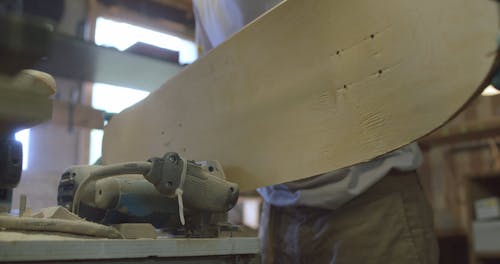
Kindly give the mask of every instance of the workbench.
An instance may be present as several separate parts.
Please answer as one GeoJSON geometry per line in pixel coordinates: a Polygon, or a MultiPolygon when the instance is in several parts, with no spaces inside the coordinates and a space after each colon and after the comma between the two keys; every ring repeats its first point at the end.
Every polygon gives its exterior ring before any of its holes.
{"type": "Polygon", "coordinates": [[[236,237],[201,239],[177,238],[142,239],[136,240],[88,239],[65,237],[54,235],[32,235],[10,232],[0,232],[0,262],[5,263],[97,263],[217,263],[260,263],[259,256],[259,240],[255,237],[236,237]]]}

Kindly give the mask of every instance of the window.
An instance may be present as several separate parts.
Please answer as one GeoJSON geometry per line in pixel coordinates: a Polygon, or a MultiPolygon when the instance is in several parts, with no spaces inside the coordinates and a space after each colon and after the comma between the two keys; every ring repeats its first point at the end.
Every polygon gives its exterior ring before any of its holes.
{"type": "MultiPolygon", "coordinates": [[[[114,47],[121,51],[125,50],[138,42],[141,42],[162,48],[179,51],[179,64],[189,64],[196,60],[198,56],[196,44],[191,41],[186,40],[173,36],[133,25],[99,17],[96,22],[95,37],[95,44],[103,46],[114,47]]],[[[149,92],[139,90],[131,88],[121,87],[99,83],[93,84],[92,101],[92,107],[111,113],[118,113],[142,100],[149,95],[149,92]]],[[[101,156],[103,130],[92,130],[90,136],[89,163],[93,165],[101,156]]]]}
{"type": "Polygon", "coordinates": [[[15,134],[15,139],[20,142],[22,143],[22,147],[23,155],[22,160],[23,158],[23,162],[22,166],[23,170],[27,170],[28,169],[29,157],[29,153],[30,133],[30,129],[26,129],[20,131],[15,134]]]}
{"type": "Polygon", "coordinates": [[[95,39],[95,44],[102,46],[114,47],[121,51],[125,50],[138,42],[141,42],[162,48],[177,51],[179,52],[179,64],[189,64],[193,62],[198,58],[197,45],[191,41],[181,39],[181,38],[140,27],[99,17],[96,22],[95,39]]]}
{"type": "MultiPolygon", "coordinates": [[[[149,92],[133,89],[121,87],[98,83],[93,85],[92,100],[92,107],[110,113],[118,113],[142,100],[149,95],[149,92]]],[[[89,158],[89,164],[93,164],[102,156],[102,148],[103,130],[93,129],[90,135],[89,158]]]]}

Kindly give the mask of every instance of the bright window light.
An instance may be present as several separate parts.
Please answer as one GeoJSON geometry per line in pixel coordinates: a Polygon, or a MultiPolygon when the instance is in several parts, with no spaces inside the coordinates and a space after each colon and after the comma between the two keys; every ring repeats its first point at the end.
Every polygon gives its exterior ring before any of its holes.
{"type": "Polygon", "coordinates": [[[500,94],[500,91],[499,91],[494,87],[492,85],[488,86],[482,93],[482,96],[494,96],[500,94]]]}
{"type": "MultiPolygon", "coordinates": [[[[166,34],[125,23],[123,23],[100,17],[97,19],[96,24],[94,40],[97,45],[112,47],[116,48],[121,51],[125,50],[138,42],[141,42],[162,48],[177,51],[179,52],[179,64],[189,64],[196,60],[198,56],[196,43],[166,34]]],[[[148,96],[149,92],[128,88],[99,83],[93,84],[92,101],[92,107],[110,113],[118,113],[142,100],[148,96]]],[[[102,148],[103,130],[92,130],[90,136],[89,163],[93,164],[102,156],[102,148]]]]}
{"type": "Polygon", "coordinates": [[[99,83],[95,83],[93,86],[92,99],[92,106],[93,108],[105,111],[109,113],[118,113],[142,100],[148,96],[150,92],[128,88],[122,87],[99,83]]]}
{"type": "Polygon", "coordinates": [[[22,169],[27,171],[28,167],[29,148],[30,138],[30,131],[29,129],[25,129],[20,131],[15,134],[15,139],[20,142],[22,143],[23,159],[22,169]]]}
{"type": "Polygon", "coordinates": [[[254,229],[258,229],[259,228],[260,220],[260,206],[262,202],[259,198],[244,198],[246,199],[242,199],[243,207],[243,221],[244,225],[248,226],[254,229]]]}
{"type": "Polygon", "coordinates": [[[138,42],[141,42],[162,48],[180,52],[179,53],[179,64],[188,64],[194,62],[198,56],[197,47],[194,42],[182,39],[174,36],[140,27],[99,17],[96,22],[95,43],[102,46],[114,47],[121,51],[125,50],[138,42]]]}
{"type": "MultiPolygon", "coordinates": [[[[142,100],[148,96],[150,92],[122,87],[99,83],[95,83],[93,86],[92,99],[92,107],[110,113],[118,113],[142,100]]],[[[89,164],[93,164],[102,156],[102,148],[103,130],[92,130],[90,135],[89,158],[89,164]]]]}
{"type": "Polygon", "coordinates": [[[92,129],[90,133],[90,139],[89,160],[89,164],[95,164],[97,160],[101,157],[102,153],[102,142],[104,133],[103,130],[93,129],[92,129]]]}

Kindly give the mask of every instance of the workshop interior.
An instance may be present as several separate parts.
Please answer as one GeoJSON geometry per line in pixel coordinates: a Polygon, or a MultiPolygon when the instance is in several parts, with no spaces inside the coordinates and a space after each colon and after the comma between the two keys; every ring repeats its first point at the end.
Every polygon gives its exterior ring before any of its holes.
{"type": "MultiPolygon", "coordinates": [[[[247,145],[265,146],[270,140],[251,137],[269,129],[264,121],[247,124],[238,117],[244,116],[250,119],[281,114],[281,108],[245,108],[235,93],[246,88],[257,93],[248,100],[272,100],[264,94],[282,83],[289,85],[291,78],[304,86],[302,97],[292,98],[303,103],[306,114],[322,120],[331,120],[315,111],[332,102],[325,91],[318,99],[307,93],[309,88],[324,81],[307,81],[312,71],[320,68],[297,61],[290,80],[264,75],[249,63],[243,62],[239,72],[237,46],[245,44],[250,37],[270,36],[253,28],[275,27],[270,22],[274,13],[295,12],[306,0],[287,0],[267,13],[253,17],[256,21],[213,51],[204,50],[200,44],[198,16],[217,20],[218,13],[196,14],[201,11],[189,0],[2,0],[0,7],[0,263],[215,263],[274,263],[262,256],[262,233],[270,228],[262,228],[266,201],[254,187],[264,187],[271,183],[284,183],[277,180],[247,181],[239,180],[250,175],[254,164],[265,164],[268,171],[278,173],[296,162],[288,157],[302,158],[305,154],[295,152],[281,159],[273,155],[290,151],[301,142],[282,143],[284,150],[253,156],[228,143],[238,137],[232,134],[243,130],[260,132],[245,134],[247,145]],[[209,83],[237,83],[246,83],[227,96],[210,91],[209,83]],[[208,88],[202,95],[191,100],[192,105],[183,104],[194,88],[208,88]],[[206,120],[210,108],[218,118],[236,118],[230,122],[206,120]],[[154,101],[170,95],[181,98],[161,105],[154,101]],[[206,134],[228,131],[219,143],[206,134]],[[190,109],[202,109],[198,119],[190,109]],[[205,108],[205,101],[214,101],[214,105],[205,108]],[[238,167],[238,158],[249,167],[238,167]],[[152,130],[163,142],[150,136],[152,130]]],[[[417,169],[419,184],[432,211],[433,231],[439,251],[438,263],[500,263],[500,92],[495,87],[500,78],[497,59],[489,72],[484,70],[485,82],[456,109],[450,119],[406,143],[417,142],[423,162],[417,169]]],[[[341,83],[335,101],[350,89],[357,89],[372,78],[397,78],[407,60],[401,59],[390,67],[374,71],[366,80],[341,83]]],[[[466,35],[475,43],[483,41],[485,47],[493,47],[484,57],[495,57],[499,27],[485,18],[470,21],[479,22],[477,28],[492,26],[494,34],[483,37],[482,32],[466,35]]],[[[274,60],[286,60],[282,70],[288,71],[295,58],[320,57],[314,50],[304,50],[302,54],[290,53],[288,57],[254,57],[263,69],[274,60]]],[[[326,41],[324,36],[314,36],[306,42],[296,37],[293,27],[303,28],[292,21],[279,37],[291,45],[326,41]]],[[[355,43],[339,40],[350,47],[331,52],[330,60],[350,58],[349,49],[364,48],[364,42],[355,43]]],[[[386,34],[401,34],[392,25],[361,40],[377,41],[386,34]]],[[[437,83],[442,79],[454,80],[453,85],[460,86],[460,78],[443,70],[441,75],[427,78],[437,83]]],[[[348,66],[331,69],[336,78],[348,80],[353,67],[348,66]]],[[[317,146],[317,152],[332,159],[344,153],[331,154],[339,146],[317,146]]],[[[367,127],[378,126],[375,114],[365,120],[367,127]]],[[[366,5],[369,10],[374,1],[360,0],[353,8],[366,5]]],[[[367,99],[347,101],[363,103],[379,88],[363,93],[367,99]]],[[[300,170],[319,172],[322,166],[310,161],[311,169],[300,170]]],[[[441,38],[446,32],[429,32],[429,38],[441,38]]],[[[448,104],[448,96],[436,93],[442,105],[448,104]]],[[[306,137],[298,131],[290,131],[291,139],[306,137]]],[[[373,59],[385,51],[367,49],[373,59]]],[[[373,144],[382,154],[395,150],[373,144]]],[[[270,50],[287,50],[288,44],[272,46],[270,50]]],[[[458,50],[467,44],[455,42],[450,49],[458,50]]],[[[297,116],[297,125],[308,124],[303,116],[297,116]]],[[[364,24],[342,25],[355,31],[364,24]]],[[[405,123],[421,122],[408,115],[405,123]]],[[[302,12],[320,12],[320,6],[302,12]]],[[[420,31],[401,33],[405,38],[420,31]]],[[[361,154],[357,164],[368,160],[361,154]]],[[[461,32],[460,25],[448,32],[461,32]]],[[[320,127],[306,131],[325,132],[320,127]]],[[[276,118],[276,127],[282,125],[281,118],[276,118]]],[[[352,9],[338,6],[345,13],[352,9]]],[[[306,174],[295,179],[319,175],[306,174]]],[[[407,45],[409,51],[419,48],[407,45]]],[[[335,131],[327,130],[334,138],[335,131]]]]}

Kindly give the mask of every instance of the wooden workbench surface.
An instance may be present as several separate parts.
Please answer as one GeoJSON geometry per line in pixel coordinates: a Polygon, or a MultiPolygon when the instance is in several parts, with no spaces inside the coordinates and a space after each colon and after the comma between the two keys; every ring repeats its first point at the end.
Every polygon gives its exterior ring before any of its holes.
{"type": "Polygon", "coordinates": [[[259,238],[225,238],[203,239],[170,238],[133,240],[87,239],[54,235],[46,235],[42,234],[36,235],[13,232],[0,232],[0,262],[25,261],[88,260],[119,259],[136,259],[152,257],[163,258],[239,255],[257,255],[259,251],[259,238]]]}

